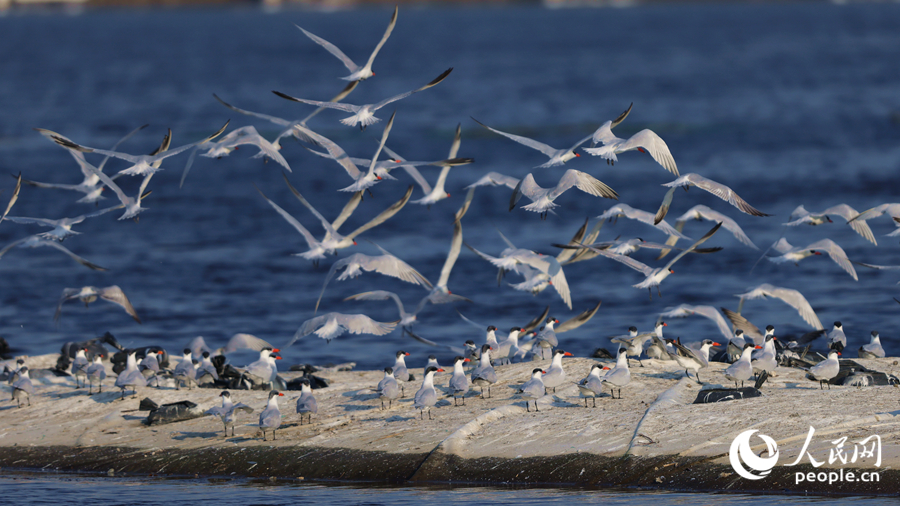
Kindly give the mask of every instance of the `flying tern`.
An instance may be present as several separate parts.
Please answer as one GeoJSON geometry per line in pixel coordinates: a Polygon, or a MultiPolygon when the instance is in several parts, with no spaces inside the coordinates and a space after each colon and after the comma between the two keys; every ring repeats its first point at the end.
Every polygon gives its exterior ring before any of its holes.
{"type": "Polygon", "coordinates": [[[592,145],[603,143],[602,147],[583,148],[587,153],[607,159],[607,163],[613,164],[618,160],[616,155],[627,151],[636,150],[649,153],[655,161],[667,170],[677,176],[679,173],[675,162],[666,143],[653,131],[646,129],[640,131],[628,139],[622,139],[617,137],[612,133],[612,129],[624,120],[631,111],[633,104],[631,104],[627,110],[614,120],[605,122],[592,136],[592,145]]]}
{"type": "Polygon", "coordinates": [[[78,299],[82,301],[87,306],[99,298],[121,306],[136,322],[141,323],[141,321],[132,305],[120,287],[116,285],[102,288],[87,286],[80,288],[65,288],[59,301],[57,307],[54,317],[55,322],[59,320],[61,313],[63,304],[68,301],[78,299]]]}
{"type": "Polygon", "coordinates": [[[847,204],[840,204],[816,213],[812,213],[808,211],[801,205],[794,209],[789,218],[789,222],[782,224],[788,226],[798,226],[804,224],[813,226],[832,222],[831,216],[839,216],[849,223],[852,229],[867,240],[876,245],[878,244],[870,228],[864,219],[853,219],[861,214],[847,204]]]}
{"type": "Polygon", "coordinates": [[[618,200],[618,194],[607,185],[586,173],[572,169],[568,169],[555,187],[551,188],[541,188],[535,181],[533,176],[530,172],[514,189],[510,202],[510,211],[514,208],[523,195],[533,202],[522,208],[526,210],[541,213],[542,220],[546,218],[548,212],[559,206],[554,201],[563,193],[573,187],[593,196],[618,200]]]}
{"type": "Polygon", "coordinates": [[[666,215],[671,204],[675,191],[678,187],[682,187],[687,191],[691,186],[696,187],[706,191],[724,200],[746,214],[757,216],[770,216],[769,214],[763,213],[749,204],[739,196],[729,187],[694,173],[690,173],[681,176],[669,183],[663,184],[663,186],[671,187],[666,193],[658,211],[654,218],[654,224],[659,223],[666,215]]]}

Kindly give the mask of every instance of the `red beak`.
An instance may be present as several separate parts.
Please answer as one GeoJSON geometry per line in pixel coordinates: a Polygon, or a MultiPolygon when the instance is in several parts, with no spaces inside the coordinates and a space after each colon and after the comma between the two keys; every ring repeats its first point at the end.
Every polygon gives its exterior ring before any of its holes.
{"type": "Polygon", "coordinates": [[[757,346],[754,347],[754,349],[762,349],[762,347],[757,345],[757,346]]]}
{"type": "Polygon", "coordinates": [[[565,352],[563,356],[573,356],[573,354],[569,352],[565,352]]]}
{"type": "Polygon", "coordinates": [[[464,361],[465,362],[470,362],[470,359],[469,358],[465,358],[464,361]]]}
{"type": "Polygon", "coordinates": [[[282,393],[277,394],[280,396],[284,396],[284,394],[282,393]]]}
{"type": "Polygon", "coordinates": [[[575,157],[580,157],[580,154],[578,153],[574,153],[575,157]]]}
{"type": "Polygon", "coordinates": [[[722,346],[721,344],[714,342],[712,344],[717,347],[722,346]]]}
{"type": "Polygon", "coordinates": [[[280,349],[273,349],[272,352],[276,352],[274,353],[280,352],[280,349]]]}
{"type": "Polygon", "coordinates": [[[405,352],[405,356],[409,356],[411,354],[407,352],[406,354],[405,352]]]}
{"type": "Polygon", "coordinates": [[[444,369],[440,368],[435,372],[444,372],[444,369]]]}
{"type": "Polygon", "coordinates": [[[667,323],[663,322],[662,326],[663,325],[664,326],[668,326],[667,323]]]}

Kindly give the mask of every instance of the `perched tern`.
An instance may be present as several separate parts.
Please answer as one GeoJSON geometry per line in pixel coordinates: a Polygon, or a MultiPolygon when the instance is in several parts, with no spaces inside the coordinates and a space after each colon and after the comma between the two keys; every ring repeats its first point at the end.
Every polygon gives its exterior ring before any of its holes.
{"type": "Polygon", "coordinates": [[[76,352],[76,356],[72,362],[71,371],[76,380],[76,389],[81,388],[83,383],[87,376],[87,369],[89,366],[89,362],[85,354],[87,350],[85,347],[84,349],[80,349],[76,352]],[[82,385],[79,385],[79,377],[82,381],[82,385]]]}
{"type": "Polygon", "coordinates": [[[631,380],[631,374],[628,365],[626,351],[623,347],[618,350],[616,366],[610,370],[600,378],[601,384],[607,384],[610,388],[612,399],[616,398],[613,392],[614,389],[618,389],[619,394],[618,398],[621,399],[621,388],[628,385],[631,380]]]}
{"type": "Polygon", "coordinates": [[[876,358],[884,358],[886,355],[880,341],[879,331],[871,331],[870,343],[860,346],[858,353],[859,358],[865,358],[869,359],[876,358]]]}
{"type": "Polygon", "coordinates": [[[572,356],[572,353],[558,349],[553,352],[551,364],[549,368],[547,368],[542,378],[543,383],[546,388],[552,388],[555,394],[555,388],[565,383],[566,375],[565,371],[562,365],[562,358],[565,356],[572,356]]]}
{"type": "Polygon", "coordinates": [[[592,145],[603,143],[602,147],[583,148],[587,153],[604,158],[609,163],[614,164],[617,160],[616,155],[627,151],[636,150],[649,153],[655,161],[667,170],[677,176],[679,173],[675,162],[666,143],[653,131],[646,129],[640,131],[628,139],[622,139],[617,137],[612,133],[612,129],[624,120],[630,112],[633,105],[632,103],[627,110],[614,120],[605,122],[592,136],[592,145]]]}
{"type": "Polygon", "coordinates": [[[389,408],[391,407],[392,401],[400,397],[402,391],[393,375],[393,370],[390,366],[384,369],[384,378],[378,383],[376,392],[381,400],[381,408],[385,410],[383,403],[386,398],[389,402],[389,408]]]}
{"type": "Polygon", "coordinates": [[[127,356],[126,369],[119,373],[114,385],[122,390],[122,399],[125,395],[125,390],[131,387],[134,393],[133,397],[136,397],[136,387],[147,387],[147,380],[138,368],[136,360],[136,351],[131,351],[127,356]]]}
{"type": "Polygon", "coordinates": [[[29,370],[27,366],[23,366],[17,370],[17,378],[12,384],[12,400],[17,402],[17,407],[21,408],[23,403],[27,401],[27,405],[30,406],[30,398],[34,393],[33,385],[29,375],[29,370]]]}
{"type": "Polygon", "coordinates": [[[413,376],[409,372],[405,362],[405,357],[410,356],[410,353],[401,350],[395,353],[395,363],[391,370],[394,378],[401,382],[407,382],[412,380],[413,376]]]}
{"type": "Polygon", "coordinates": [[[463,399],[463,405],[465,405],[465,396],[469,389],[469,380],[463,368],[465,362],[469,362],[471,360],[461,356],[454,357],[454,366],[453,373],[448,385],[450,392],[454,399],[454,404],[456,407],[458,399],[463,399]]]}
{"type": "Polygon", "coordinates": [[[428,411],[430,421],[432,417],[430,409],[437,403],[437,396],[433,382],[433,377],[436,372],[443,372],[443,369],[432,367],[427,367],[424,372],[424,377],[422,385],[416,393],[414,397],[414,408],[420,410],[420,418],[424,418],[424,412],[428,411]]]}
{"type": "Polygon", "coordinates": [[[180,389],[182,382],[190,389],[195,382],[197,372],[192,360],[192,350],[186,347],[183,351],[183,356],[181,361],[176,366],[173,372],[176,385],[176,389],[180,389]]]}
{"type": "Polygon", "coordinates": [[[584,398],[585,402],[585,406],[587,409],[587,399],[592,398],[593,407],[596,407],[596,397],[602,394],[602,374],[604,369],[609,370],[609,369],[600,364],[594,364],[587,376],[576,384],[580,393],[584,398]]]}
{"type": "Polygon", "coordinates": [[[305,378],[300,378],[301,388],[301,395],[297,398],[296,407],[296,412],[301,415],[301,426],[303,423],[303,414],[307,415],[308,419],[308,423],[311,423],[311,418],[313,414],[317,414],[317,401],[312,392],[309,379],[305,378]]]}
{"type": "Polygon", "coordinates": [[[544,372],[541,368],[535,368],[532,372],[532,377],[521,386],[517,391],[517,393],[526,400],[526,408],[530,413],[530,402],[534,400],[536,411],[539,411],[537,404],[537,400],[546,395],[546,389],[542,379],[544,372]]]}
{"type": "Polygon", "coordinates": [[[224,427],[225,437],[227,437],[229,426],[231,429],[231,435],[234,436],[234,430],[235,416],[237,411],[243,411],[247,413],[252,413],[254,409],[242,403],[234,404],[231,399],[231,393],[226,390],[221,392],[222,403],[222,407],[214,407],[206,411],[204,414],[214,416],[218,416],[221,420],[224,427]]]}
{"type": "Polygon", "coordinates": [[[753,350],[761,348],[751,343],[744,343],[739,359],[723,371],[726,378],[731,381],[735,382],[735,388],[737,388],[737,382],[741,381],[741,389],[744,385],[744,382],[750,379],[753,374],[753,369],[751,363],[751,357],[753,350]]]}
{"type": "Polygon", "coordinates": [[[281,413],[278,405],[277,398],[284,395],[284,394],[274,390],[269,392],[267,407],[259,414],[259,427],[262,431],[264,436],[264,442],[266,439],[266,431],[271,429],[273,436],[273,442],[276,438],[276,430],[281,424],[281,413]]]}
{"type": "Polygon", "coordinates": [[[87,377],[89,385],[89,395],[92,394],[92,388],[95,382],[98,384],[98,393],[102,393],[102,382],[107,376],[105,368],[102,362],[102,355],[94,355],[93,361],[87,369],[87,377]]]}
{"type": "Polygon", "coordinates": [[[820,362],[809,369],[808,374],[809,378],[820,382],[820,389],[823,389],[823,384],[828,384],[830,390],[830,380],[837,376],[840,371],[840,365],[838,357],[842,354],[838,351],[833,349],[829,353],[827,359],[820,362]]]}
{"type": "Polygon", "coordinates": [[[486,344],[481,347],[481,353],[479,365],[471,372],[471,383],[478,386],[482,389],[482,398],[484,398],[484,388],[488,387],[488,394],[490,397],[490,386],[497,382],[498,379],[491,363],[491,349],[490,345],[486,344]]]}
{"type": "Polygon", "coordinates": [[[694,370],[697,383],[701,383],[699,376],[699,370],[709,366],[709,351],[712,346],[721,346],[720,344],[708,339],[702,341],[697,349],[687,347],[676,342],[673,343],[676,352],[673,357],[678,364],[685,369],[685,373],[689,377],[688,370],[694,370]]]}

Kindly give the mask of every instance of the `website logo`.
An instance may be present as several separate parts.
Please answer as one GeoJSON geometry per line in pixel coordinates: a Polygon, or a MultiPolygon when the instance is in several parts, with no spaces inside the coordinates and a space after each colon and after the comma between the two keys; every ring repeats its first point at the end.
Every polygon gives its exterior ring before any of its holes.
{"type": "Polygon", "coordinates": [[[766,445],[768,457],[764,458],[754,452],[751,447],[750,437],[759,431],[754,429],[746,431],[738,435],[731,444],[729,454],[730,462],[735,472],[744,478],[752,480],[759,480],[768,475],[776,464],[779,456],[776,442],[769,436],[762,434],[757,435],[766,445]]]}

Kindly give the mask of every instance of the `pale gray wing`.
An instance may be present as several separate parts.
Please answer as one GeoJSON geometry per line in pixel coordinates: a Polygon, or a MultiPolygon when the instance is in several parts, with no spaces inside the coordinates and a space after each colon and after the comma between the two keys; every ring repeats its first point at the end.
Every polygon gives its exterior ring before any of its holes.
{"type": "Polygon", "coordinates": [[[770,247],[783,254],[795,248],[786,240],[783,236],[770,247]]]}
{"type": "Polygon", "coordinates": [[[410,95],[437,85],[442,81],[452,72],[453,68],[451,67],[429,83],[417,89],[394,96],[372,105],[371,109],[374,111],[379,109],[389,104],[402,99],[410,95]]]}
{"type": "Polygon", "coordinates": [[[455,214],[454,224],[458,223],[467,212],[472,201],[474,196],[475,188],[469,188],[463,203],[455,214]]]}
{"type": "Polygon", "coordinates": [[[592,308],[587,310],[572,318],[555,326],[554,330],[557,334],[576,329],[584,324],[594,316],[602,303],[602,301],[598,301],[597,305],[592,308]]]}
{"type": "MultiPolygon", "coordinates": [[[[408,164],[400,165],[414,180],[422,189],[423,193],[426,195],[431,194],[432,188],[415,166],[408,164]]],[[[388,147],[384,145],[384,151],[395,160],[402,162],[407,161],[388,147]]]]}
{"type": "Polygon", "coordinates": [[[443,345],[422,337],[414,333],[408,328],[404,328],[402,332],[407,334],[415,340],[427,345],[435,347],[443,348],[453,352],[459,355],[464,355],[465,351],[459,347],[447,345],[443,345]]]}
{"type": "MultiPolygon", "coordinates": [[[[387,28],[383,36],[371,54],[367,62],[367,66],[371,67],[373,63],[375,58],[379,52],[390,36],[396,24],[398,12],[398,6],[395,6],[394,12],[387,28]]],[[[351,69],[351,73],[352,72],[356,71],[351,69]]]]}
{"type": "Polygon", "coordinates": [[[727,340],[733,338],[733,332],[719,311],[714,306],[696,306],[687,304],[683,304],[674,308],[668,308],[658,316],[666,318],[680,318],[695,315],[699,315],[713,320],[717,325],[720,331],[727,340]]]}
{"type": "Polygon", "coordinates": [[[2,222],[7,216],[13,205],[14,205],[18,198],[21,187],[22,179],[20,172],[17,177],[17,182],[9,201],[3,213],[0,217],[0,222],[2,222]]]}
{"type": "Polygon", "coordinates": [[[466,317],[465,317],[457,308],[456,311],[460,317],[462,319],[469,324],[476,328],[481,329],[479,330],[484,330],[487,326],[480,323],[474,321],[466,317]]]}
{"type": "Polygon", "coordinates": [[[599,216],[598,219],[607,219],[622,215],[630,219],[636,220],[655,227],[670,236],[674,235],[681,239],[690,240],[689,238],[671,226],[664,219],[657,224],[654,223],[655,216],[648,212],[638,209],[633,208],[626,204],[617,204],[599,216]]]}
{"type": "Polygon", "coordinates": [[[56,227],[59,221],[60,220],[53,220],[49,219],[28,217],[10,216],[6,216],[5,219],[12,222],[22,224],[32,224],[41,225],[47,227],[56,227]]]}
{"type": "Polygon", "coordinates": [[[381,290],[376,290],[352,295],[344,299],[345,301],[350,300],[384,300],[391,299],[397,304],[400,316],[406,314],[404,307],[398,295],[392,292],[381,290]]]}
{"type": "Polygon", "coordinates": [[[396,111],[394,111],[388,122],[386,124],[383,130],[379,145],[372,159],[371,159],[368,171],[368,174],[374,174],[375,167],[378,162],[377,160],[383,148],[392,128],[396,113],[396,111]]]}
{"type": "MultiPolygon", "coordinates": [[[[570,245],[580,243],[583,241],[587,228],[586,228],[590,218],[586,218],[585,222],[578,230],[568,244],[570,245]]],[[[561,263],[565,262],[571,258],[579,249],[562,249],[560,253],[556,257],[557,261],[561,263]]]]}
{"type": "Polygon", "coordinates": [[[316,314],[325,290],[330,281],[336,272],[350,263],[360,256],[362,254],[354,254],[349,257],[339,260],[332,265],[325,279],[314,309],[314,316],[316,314]]]}
{"type": "Polygon", "coordinates": [[[448,157],[450,159],[456,158],[461,144],[461,124],[458,124],[455,133],[453,142],[452,142],[448,157]]]}
{"type": "Polygon", "coordinates": [[[646,276],[653,272],[654,269],[639,261],[634,259],[629,256],[614,253],[598,248],[587,246],[582,246],[585,248],[590,250],[598,255],[614,260],[642,273],[646,276]]]}
{"type": "Polygon", "coordinates": [[[342,209],[337,218],[332,222],[332,226],[335,231],[339,229],[344,222],[351,216],[362,199],[362,191],[354,193],[342,209]]]}
{"type": "Polygon", "coordinates": [[[568,169],[555,187],[550,192],[549,197],[551,201],[573,186],[593,196],[602,197],[618,200],[618,194],[607,185],[588,174],[574,169],[568,169]]]}
{"type": "Polygon", "coordinates": [[[403,208],[410,198],[413,190],[414,186],[410,185],[403,197],[388,208],[383,211],[378,215],[367,223],[358,228],[346,236],[346,238],[351,239],[364,232],[382,223],[396,214],[403,208]]]}
{"type": "Polygon", "coordinates": [[[231,337],[225,347],[221,348],[216,351],[216,354],[224,354],[231,353],[238,350],[245,349],[256,351],[260,351],[266,348],[275,348],[268,342],[251,334],[241,333],[237,333],[231,337]]]}
{"type": "MultiPolygon", "coordinates": [[[[87,167],[87,169],[91,174],[97,177],[109,188],[113,191],[124,205],[128,205],[130,200],[121,189],[109,176],[92,166],[87,167]]],[[[53,140],[64,147],[79,146],[64,138],[56,136],[50,136],[53,140]]]]}
{"type": "Polygon", "coordinates": [[[769,297],[773,297],[778,298],[798,311],[801,317],[816,330],[824,328],[816,314],[807,300],[799,291],[791,289],[774,286],[770,284],[762,284],[742,294],[736,295],[743,300],[745,299],[750,300],[769,297]]]}
{"type": "MultiPolygon", "coordinates": [[[[273,93],[282,98],[293,101],[304,103],[322,108],[327,108],[334,109],[351,113],[356,113],[363,107],[361,106],[343,103],[320,101],[311,100],[294,97],[274,90],[273,93]]],[[[299,127],[301,125],[295,125],[295,128],[299,127]]]]}
{"type": "Polygon", "coordinates": [[[459,255],[463,240],[461,223],[457,220],[454,225],[454,231],[449,252],[441,271],[439,279],[435,286],[446,286],[452,269],[459,255]]]}
{"type": "MultiPolygon", "coordinates": [[[[691,209],[696,210],[703,219],[716,222],[722,222],[723,228],[732,233],[737,240],[742,243],[757,250],[759,249],[744,232],[740,226],[731,218],[719,212],[713,210],[703,205],[698,205],[691,209]]],[[[680,221],[676,220],[676,224],[680,221]]]]}
{"type": "Polygon", "coordinates": [[[76,298],[77,294],[81,293],[81,289],[75,288],[65,288],[59,301],[54,315],[54,321],[57,323],[60,317],[63,304],[69,300],[76,298]]]}
{"type": "Polygon", "coordinates": [[[100,289],[98,294],[100,298],[117,304],[124,308],[129,315],[138,323],[142,323],[130,301],[121,289],[121,288],[116,285],[111,286],[100,289]]]}
{"type": "MultiPolygon", "coordinates": [[[[866,210],[853,217],[850,221],[853,222],[859,220],[867,220],[881,216],[892,209],[896,209],[900,210],[900,204],[896,204],[886,203],[866,210]]],[[[891,215],[894,216],[893,212],[891,215]]]]}
{"type": "Polygon", "coordinates": [[[318,218],[326,232],[328,234],[335,238],[339,237],[336,231],[329,221],[324,218],[293,186],[287,178],[286,174],[283,173],[283,177],[288,187],[297,199],[306,207],[318,218]]]}
{"type": "Polygon", "coordinates": [[[241,403],[237,403],[233,405],[232,410],[235,411],[243,411],[247,413],[251,413],[255,410],[253,408],[245,404],[241,403]]]}
{"type": "Polygon", "coordinates": [[[474,118],[471,118],[477,123],[487,129],[533,149],[540,151],[549,157],[553,157],[559,150],[548,145],[529,138],[516,135],[500,131],[483,124],[474,118]]]}
{"type": "Polygon", "coordinates": [[[682,251],[671,260],[664,268],[666,270],[670,270],[673,264],[677,262],[681,258],[685,255],[696,249],[699,245],[703,243],[714,235],[722,225],[720,221],[707,233],[688,248],[682,251]]]}
{"type": "Polygon", "coordinates": [[[851,262],[842,248],[831,240],[829,239],[824,239],[809,245],[806,249],[813,250],[824,250],[832,260],[836,262],[838,265],[852,276],[854,280],[858,281],[858,277],[851,262]]]}
{"type": "Polygon", "coordinates": [[[802,218],[806,218],[812,215],[807,211],[803,205],[800,205],[793,210],[788,219],[789,224],[788,222],[783,225],[794,226],[800,224],[802,218]]]}
{"type": "Polygon", "coordinates": [[[506,186],[511,189],[514,189],[519,183],[519,179],[508,176],[495,172],[490,172],[474,183],[466,187],[467,189],[482,186],[506,186]]]}
{"type": "Polygon", "coordinates": [[[335,143],[329,139],[301,125],[295,125],[295,129],[313,140],[322,147],[347,171],[348,175],[355,180],[359,178],[362,173],[350,159],[346,152],[335,143]]]}
{"type": "Polygon", "coordinates": [[[37,244],[39,246],[46,246],[54,248],[64,253],[80,264],[93,270],[106,271],[107,269],[92,263],[69,250],[56,241],[40,239],[37,244]]]}
{"type": "Polygon", "coordinates": [[[828,215],[838,215],[848,221],[851,228],[867,240],[876,245],[878,244],[871,230],[865,220],[858,219],[853,221],[849,221],[859,215],[859,213],[847,204],[840,204],[824,210],[821,214],[828,215]]]}
{"type": "Polygon", "coordinates": [[[547,192],[536,183],[531,173],[529,173],[520,181],[514,189],[510,202],[510,210],[512,210],[522,196],[529,198],[529,200],[534,201],[538,199],[538,197],[547,192]]]}
{"type": "Polygon", "coordinates": [[[372,242],[384,255],[376,256],[363,256],[362,265],[364,270],[377,272],[381,274],[397,278],[409,283],[420,285],[432,288],[431,283],[420,273],[414,268],[399,258],[391,254],[376,244],[372,242]]]}
{"type": "Polygon", "coordinates": [[[667,191],[661,204],[654,218],[653,224],[656,225],[665,218],[671,205],[676,187],[672,187],[667,191]]]}
{"type": "Polygon", "coordinates": [[[257,190],[268,203],[290,224],[303,236],[310,248],[316,247],[319,243],[308,230],[303,227],[296,219],[279,206],[265,196],[265,195],[254,183],[254,186],[257,190]]]}
{"type": "Polygon", "coordinates": [[[236,107],[224,101],[214,93],[213,94],[214,98],[226,107],[238,113],[266,120],[280,126],[289,127],[296,123],[277,117],[245,110],[236,107]]]}
{"type": "Polygon", "coordinates": [[[667,170],[675,175],[679,175],[677,166],[666,143],[655,133],[648,128],[637,133],[622,144],[618,149],[623,150],[643,148],[651,155],[653,159],[667,170]]]}
{"type": "Polygon", "coordinates": [[[339,59],[351,73],[356,72],[360,67],[356,64],[339,49],[331,43],[309,32],[295,24],[295,26],[303,32],[309,38],[324,48],[330,53],[339,59]]]}
{"type": "Polygon", "coordinates": [[[396,322],[378,322],[363,314],[357,314],[349,315],[339,314],[337,317],[338,322],[347,329],[351,334],[360,334],[384,335],[393,331],[397,324],[396,322]]]}
{"type": "Polygon", "coordinates": [[[691,184],[712,194],[726,201],[744,213],[756,216],[771,216],[762,212],[753,207],[733,191],[730,187],[696,174],[689,174],[688,176],[691,184]]]}
{"type": "Polygon", "coordinates": [[[619,140],[612,134],[611,129],[621,123],[629,114],[633,106],[632,102],[626,111],[625,111],[612,121],[608,121],[595,131],[592,137],[593,146],[601,142],[606,145],[617,140],[619,140]]]}

